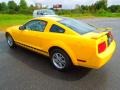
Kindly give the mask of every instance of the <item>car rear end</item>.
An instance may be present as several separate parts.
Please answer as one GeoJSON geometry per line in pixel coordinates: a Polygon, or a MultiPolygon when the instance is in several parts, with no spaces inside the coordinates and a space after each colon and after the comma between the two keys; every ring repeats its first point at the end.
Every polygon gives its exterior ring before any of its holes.
{"type": "Polygon", "coordinates": [[[95,65],[92,65],[96,68],[99,68],[109,61],[111,58],[114,52],[116,46],[115,42],[113,38],[113,36],[111,32],[112,31],[107,31],[109,32],[103,32],[103,36],[102,34],[101,37],[96,38],[97,42],[97,46],[95,47],[97,47],[96,52],[96,56],[97,57],[93,58],[99,61],[95,61],[95,65]]]}
{"type": "Polygon", "coordinates": [[[86,67],[98,69],[108,62],[111,58],[114,52],[116,45],[113,37],[111,31],[104,31],[106,32],[92,33],[92,31],[90,35],[90,33],[88,33],[84,35],[82,35],[91,39],[91,42],[93,46],[88,47],[88,49],[90,53],[89,54],[90,57],[87,55],[84,57],[89,57],[86,59],[85,62],[81,62],[80,60],[82,59],[80,58],[77,60],[79,65],[81,66],[81,65],[86,67]]]}
{"type": "Polygon", "coordinates": [[[71,44],[70,45],[74,54],[74,57],[77,58],[73,60],[73,64],[78,66],[82,66],[92,68],[96,68],[96,69],[101,67],[106,63],[109,61],[113,54],[116,46],[114,39],[112,35],[111,31],[108,31],[108,28],[97,28],[93,26],[74,19],[68,18],[64,18],[58,22],[64,25],[73,31],[77,33],[75,40],[71,40],[74,38],[69,37],[72,39],[70,39],[71,44]]]}

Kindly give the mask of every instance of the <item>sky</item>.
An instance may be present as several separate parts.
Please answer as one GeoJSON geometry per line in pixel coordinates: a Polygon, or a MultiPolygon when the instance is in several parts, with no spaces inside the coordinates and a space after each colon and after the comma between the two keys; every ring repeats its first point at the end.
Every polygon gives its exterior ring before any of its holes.
{"type": "MultiPolygon", "coordinates": [[[[53,4],[58,4],[58,3],[63,5],[63,8],[69,9],[74,8],[76,4],[83,5],[90,5],[96,2],[97,1],[99,0],[26,0],[28,4],[28,5],[37,3],[41,3],[45,5],[49,5],[47,6],[52,7],[53,4]]],[[[118,5],[119,4],[120,6],[120,0],[108,0],[108,6],[113,5],[118,5]]],[[[9,0],[0,0],[0,2],[7,2],[11,0],[9,0]]],[[[20,0],[13,0],[17,3],[19,3],[20,0]]]]}

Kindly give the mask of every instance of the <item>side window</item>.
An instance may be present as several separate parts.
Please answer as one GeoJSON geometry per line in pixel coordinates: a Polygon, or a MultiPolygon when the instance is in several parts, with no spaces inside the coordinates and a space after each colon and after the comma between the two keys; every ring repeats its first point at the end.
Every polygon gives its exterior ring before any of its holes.
{"type": "Polygon", "coordinates": [[[66,31],[62,28],[56,25],[52,25],[52,28],[51,26],[50,32],[63,33],[66,31]]]}
{"type": "Polygon", "coordinates": [[[47,24],[47,22],[38,20],[33,20],[29,22],[28,22],[25,26],[26,29],[34,31],[38,31],[43,32],[47,24]]]}

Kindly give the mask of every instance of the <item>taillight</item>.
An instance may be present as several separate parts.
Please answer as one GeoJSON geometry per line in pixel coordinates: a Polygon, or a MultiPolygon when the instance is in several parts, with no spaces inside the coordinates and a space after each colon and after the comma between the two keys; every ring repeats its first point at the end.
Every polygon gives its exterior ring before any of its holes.
{"type": "Polygon", "coordinates": [[[106,47],[106,42],[103,42],[99,44],[98,47],[98,53],[103,53],[101,52],[105,51],[106,47]]]}

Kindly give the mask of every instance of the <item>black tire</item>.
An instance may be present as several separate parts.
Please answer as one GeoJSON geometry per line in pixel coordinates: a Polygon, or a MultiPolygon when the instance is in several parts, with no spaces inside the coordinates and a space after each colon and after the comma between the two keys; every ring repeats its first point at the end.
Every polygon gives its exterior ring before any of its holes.
{"type": "Polygon", "coordinates": [[[8,44],[10,48],[14,48],[16,46],[14,41],[11,35],[10,34],[6,34],[6,36],[7,44],[8,44]]]}
{"type": "Polygon", "coordinates": [[[53,66],[55,67],[57,70],[59,70],[59,71],[67,71],[70,70],[71,67],[72,67],[72,63],[70,58],[67,53],[63,50],[62,49],[54,49],[50,52],[51,62],[53,66]],[[58,54],[58,56],[60,56],[61,57],[61,59],[59,59],[59,60],[58,59],[55,59],[56,56],[54,56],[58,54]],[[62,61],[61,65],[63,65],[60,67],[56,65],[56,64],[60,63],[62,61]],[[55,61],[58,60],[58,62],[55,61]],[[57,63],[55,64],[55,63],[57,63]],[[64,59],[63,58],[64,58],[64,59]],[[63,66],[63,67],[62,67],[63,66]]]}

